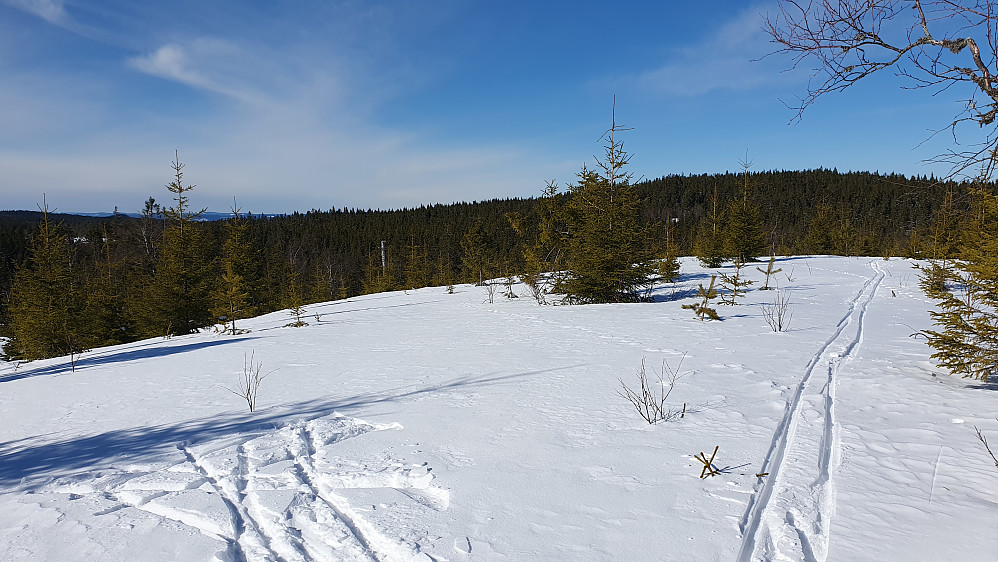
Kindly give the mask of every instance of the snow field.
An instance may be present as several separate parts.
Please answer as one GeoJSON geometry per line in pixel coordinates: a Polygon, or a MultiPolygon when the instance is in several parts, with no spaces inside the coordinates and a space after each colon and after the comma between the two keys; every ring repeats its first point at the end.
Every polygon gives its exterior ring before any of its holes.
{"type": "Polygon", "coordinates": [[[811,256],[779,260],[778,286],[791,292],[792,322],[787,333],[771,333],[760,312],[775,292],[751,290],[741,306],[717,308],[724,322],[701,322],[668,295],[691,291],[711,273],[686,259],[680,284],[659,289],[652,304],[539,307],[528,297],[487,304],[484,289],[460,285],[452,296],[440,288],[373,295],[310,306],[307,328],[285,328],[287,314],[276,313],[243,322],[252,332],[236,337],[207,333],[96,350],[84,355],[75,374],[59,359],[0,369],[0,559],[29,560],[888,560],[987,559],[998,546],[985,524],[998,513],[997,474],[972,429],[998,436],[993,387],[933,373],[924,341],[907,336],[930,323],[911,261],[811,256]],[[616,392],[619,378],[632,385],[642,358],[656,371],[664,360],[690,374],[679,381],[669,403],[688,406],[685,418],[649,427],[616,392]],[[260,387],[258,411],[252,414],[229,392],[251,351],[271,374],[260,387]],[[700,480],[696,454],[716,447],[718,476],[700,480]]]}

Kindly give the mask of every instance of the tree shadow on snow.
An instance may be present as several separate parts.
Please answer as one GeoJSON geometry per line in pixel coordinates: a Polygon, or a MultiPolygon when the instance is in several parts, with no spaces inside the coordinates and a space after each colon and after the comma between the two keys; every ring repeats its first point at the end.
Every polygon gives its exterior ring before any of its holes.
{"type": "MultiPolygon", "coordinates": [[[[95,367],[116,363],[166,356],[254,339],[253,337],[239,337],[174,345],[165,345],[162,340],[151,339],[134,344],[129,348],[123,349],[119,346],[112,350],[102,349],[95,352],[87,352],[77,358],[75,370],[77,373],[95,367]]],[[[13,381],[38,376],[73,373],[73,368],[69,359],[63,361],[35,368],[19,369],[8,375],[0,375],[0,383],[13,381]]]]}
{"type": "Polygon", "coordinates": [[[93,435],[71,435],[57,441],[48,441],[43,435],[0,443],[0,486],[18,486],[23,490],[33,490],[51,479],[107,469],[127,461],[134,462],[140,458],[147,463],[175,453],[179,445],[214,439],[233,434],[272,431],[292,421],[318,417],[338,411],[349,411],[372,405],[450,389],[488,386],[574,367],[565,367],[504,375],[487,375],[461,377],[444,383],[422,387],[404,387],[382,392],[359,394],[347,397],[318,399],[272,407],[252,413],[224,413],[209,417],[170,424],[119,429],[93,435]]]}

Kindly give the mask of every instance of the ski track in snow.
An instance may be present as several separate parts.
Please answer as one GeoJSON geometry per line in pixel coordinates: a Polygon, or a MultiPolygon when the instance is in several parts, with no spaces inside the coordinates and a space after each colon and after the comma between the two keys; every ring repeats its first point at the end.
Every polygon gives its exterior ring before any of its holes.
{"type": "Polygon", "coordinates": [[[381,467],[349,467],[326,461],[326,447],[371,431],[402,429],[398,424],[378,425],[334,414],[308,421],[298,421],[277,430],[194,444],[181,443],[176,446],[184,461],[152,472],[128,472],[127,468],[114,477],[87,483],[75,481],[60,488],[102,496],[116,505],[94,514],[99,517],[130,508],[193,528],[200,533],[225,543],[226,549],[215,557],[226,562],[264,561],[283,562],[359,560],[379,562],[414,560],[429,560],[416,545],[390,539],[356,509],[337,491],[352,489],[392,489],[422,509],[445,510],[449,504],[449,492],[431,485],[432,475],[426,466],[407,466],[393,462],[381,467]]]}
{"type": "Polygon", "coordinates": [[[822,562],[826,560],[829,542],[830,519],[834,512],[835,492],[834,471],[839,461],[839,429],[834,412],[836,373],[841,363],[850,359],[863,340],[865,312],[886,274],[877,261],[872,261],[873,274],[850,302],[848,312],[839,322],[835,332],[810,360],[795,393],[786,405],[784,417],[778,426],[761,472],[769,474],[760,478],[741,523],[743,540],[738,558],[739,562],[763,560],[822,562]]]}

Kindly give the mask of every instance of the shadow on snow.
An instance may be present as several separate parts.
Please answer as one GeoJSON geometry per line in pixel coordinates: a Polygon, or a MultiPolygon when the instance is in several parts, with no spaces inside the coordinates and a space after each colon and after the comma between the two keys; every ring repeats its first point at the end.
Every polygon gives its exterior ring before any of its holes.
{"type": "Polygon", "coordinates": [[[252,413],[223,413],[208,418],[148,427],[136,427],[109,431],[95,435],[67,437],[60,441],[47,441],[41,436],[0,443],[0,486],[20,486],[25,490],[33,490],[50,479],[110,468],[125,459],[151,461],[177,452],[177,445],[213,439],[232,434],[274,430],[291,421],[327,415],[335,411],[356,409],[379,403],[397,401],[410,397],[449,389],[492,385],[574,367],[565,367],[505,375],[490,375],[461,377],[445,383],[418,388],[402,388],[376,393],[358,394],[350,397],[319,399],[272,407],[252,413]]]}
{"type": "MultiPolygon", "coordinates": [[[[84,354],[77,359],[75,370],[79,372],[91,368],[110,364],[171,355],[254,339],[253,337],[241,337],[175,345],[163,345],[161,341],[152,339],[133,344],[131,348],[123,349],[120,345],[112,350],[104,348],[95,352],[84,354]]],[[[72,363],[67,359],[61,362],[15,372],[8,375],[0,375],[0,383],[13,381],[33,377],[72,372],[72,363]]]]}

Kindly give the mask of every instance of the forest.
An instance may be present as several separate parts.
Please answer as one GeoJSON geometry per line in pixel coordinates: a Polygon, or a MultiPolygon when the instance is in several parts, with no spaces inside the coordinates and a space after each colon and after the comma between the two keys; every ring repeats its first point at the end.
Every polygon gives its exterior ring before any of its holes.
{"type": "MultiPolygon", "coordinates": [[[[333,209],[270,217],[236,210],[229,220],[201,221],[192,188],[183,184],[183,165],[177,160],[168,194],[148,197],[138,218],[121,214],[100,218],[35,211],[0,211],[0,335],[7,338],[4,352],[9,359],[31,359],[65,354],[146,337],[182,334],[215,325],[238,333],[237,319],[287,308],[297,312],[297,323],[306,304],[376,292],[535,275],[570,267],[590,250],[580,247],[598,231],[586,230],[585,205],[579,205],[605,178],[584,169],[577,182],[563,189],[551,182],[536,198],[510,199],[388,210],[333,209]],[[36,324],[18,318],[65,326],[38,338],[36,324]],[[170,198],[163,206],[156,197],[170,198]]],[[[771,255],[823,254],[941,258],[956,251],[945,226],[971,209],[970,185],[922,177],[828,170],[750,172],[747,167],[739,173],[663,177],[632,184],[611,174],[609,188],[625,189],[635,223],[628,226],[629,262],[647,265],[635,283],[646,281],[650,271],[669,279],[676,273],[660,266],[681,255],[695,255],[712,267],[734,258],[753,260],[771,255]]],[[[637,284],[616,290],[567,302],[607,302],[632,298],[637,284]]],[[[559,292],[572,293],[568,284],[559,292]]]]}

